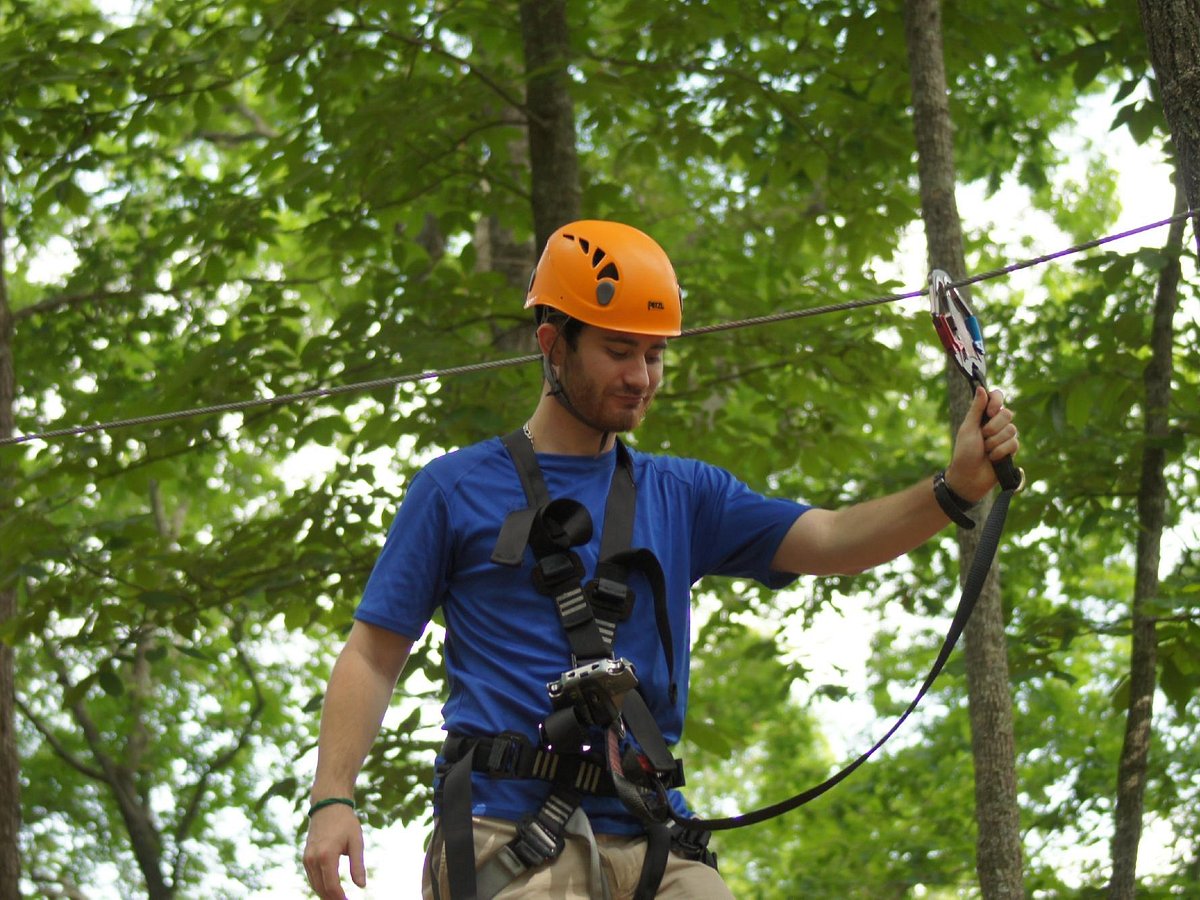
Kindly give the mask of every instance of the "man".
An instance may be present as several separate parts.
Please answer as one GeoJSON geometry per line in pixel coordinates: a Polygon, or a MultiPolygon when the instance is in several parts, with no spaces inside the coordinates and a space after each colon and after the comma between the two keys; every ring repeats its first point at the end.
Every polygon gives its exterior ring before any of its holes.
{"type": "Polygon", "coordinates": [[[353,807],[353,787],[413,644],[439,605],[446,621],[445,655],[450,693],[443,711],[448,738],[437,765],[435,830],[423,874],[424,897],[730,897],[699,837],[682,826],[689,812],[676,786],[682,779],[668,749],[680,736],[687,701],[690,586],[708,573],[755,579],[779,589],[799,574],[854,573],[893,559],[921,544],[981,499],[996,484],[992,464],[1018,451],[1017,431],[999,393],[977,392],[946,470],[901,492],[835,511],[755,494],[727,472],[699,461],[629,451],[614,436],[639,426],[661,382],[667,340],[681,332],[681,298],[666,252],[641,231],[614,222],[580,221],[561,228],[549,240],[531,282],[525,307],[535,309],[545,382],[538,404],[522,430],[451,453],[432,463],[412,481],[365,591],[352,631],[333,669],[324,705],[304,862],[312,888],[321,898],[343,898],[337,864],[347,855],[354,884],[365,885],[362,832],[353,807]]]}

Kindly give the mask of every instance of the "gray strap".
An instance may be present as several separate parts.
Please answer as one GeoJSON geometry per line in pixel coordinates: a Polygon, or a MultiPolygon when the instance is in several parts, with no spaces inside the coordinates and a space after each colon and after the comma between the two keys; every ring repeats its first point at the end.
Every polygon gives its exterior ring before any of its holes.
{"type": "MultiPolygon", "coordinates": [[[[480,867],[476,875],[476,882],[479,900],[491,900],[525,872],[527,868],[510,848],[506,845],[480,867]]],[[[589,896],[594,900],[611,900],[612,895],[600,860],[598,844],[588,818],[581,807],[577,807],[566,822],[564,832],[567,836],[581,839],[587,842],[589,850],[589,896]]]]}
{"type": "Polygon", "coordinates": [[[611,895],[607,879],[600,861],[598,845],[588,817],[581,807],[577,807],[566,825],[566,834],[583,839],[588,843],[590,856],[589,864],[590,874],[589,894],[595,900],[611,900],[611,895]]]}

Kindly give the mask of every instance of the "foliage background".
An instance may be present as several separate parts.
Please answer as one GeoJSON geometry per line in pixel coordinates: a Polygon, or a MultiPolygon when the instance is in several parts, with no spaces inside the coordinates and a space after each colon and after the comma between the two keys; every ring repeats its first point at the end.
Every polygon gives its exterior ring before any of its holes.
{"type": "MultiPolygon", "coordinates": [[[[4,280],[16,320],[17,426],[27,432],[423,371],[527,352],[529,327],[517,303],[532,259],[521,56],[513,3],[156,2],[114,20],[82,0],[2,1],[4,280]]],[[[186,897],[263,889],[292,871],[322,683],[406,479],[432,453],[510,428],[531,406],[537,369],[526,367],[0,450],[20,489],[0,508],[1,584],[16,589],[20,612],[4,633],[19,649],[26,877],[40,889],[153,883],[186,897]]],[[[570,4],[584,209],[646,226],[669,248],[685,284],[689,324],[706,324],[911,288],[923,281],[899,12],[896,3],[570,4]]],[[[1030,888],[1067,897],[1100,885],[1117,752],[1139,438],[1139,373],[1159,252],[1124,244],[978,288],[998,379],[1019,408],[1033,485],[1013,511],[1005,566],[1030,888]],[[1061,847],[1101,847],[1081,873],[1063,871],[1061,847]]],[[[918,302],[677,342],[669,382],[638,444],[725,463],[755,485],[829,505],[875,495],[933,472],[949,452],[938,358],[918,302]]],[[[1072,146],[1081,99],[1145,148],[1144,160],[1171,159],[1133,12],[1089,3],[1047,18],[1023,3],[995,3],[984,13],[951,6],[946,25],[970,261],[976,272],[1120,227],[1112,153],[1072,146]]],[[[900,565],[861,578],[816,580],[772,598],[739,584],[705,583],[687,756],[698,808],[742,807],[809,784],[839,755],[824,730],[844,687],[806,669],[807,624],[824,610],[863,605],[881,621],[858,702],[890,715],[931,655],[933,625],[956,581],[952,542],[939,540],[900,565]]],[[[883,761],[795,819],[721,839],[725,869],[742,896],[907,896],[919,884],[951,895],[971,892],[969,778],[960,672],[949,671],[928,710],[883,761]]],[[[1165,574],[1161,721],[1149,805],[1171,840],[1148,889],[1185,892],[1197,879],[1195,715],[1200,666],[1195,559],[1183,551],[1165,574]]],[[[411,729],[435,721],[439,656],[436,635],[418,651],[362,784],[370,824],[424,816],[430,732],[411,729]]],[[[1197,339],[1194,259],[1178,334],[1170,477],[1176,538],[1195,548],[1197,339]]],[[[1170,184],[1148,189],[1142,221],[1170,214],[1170,184]]]]}

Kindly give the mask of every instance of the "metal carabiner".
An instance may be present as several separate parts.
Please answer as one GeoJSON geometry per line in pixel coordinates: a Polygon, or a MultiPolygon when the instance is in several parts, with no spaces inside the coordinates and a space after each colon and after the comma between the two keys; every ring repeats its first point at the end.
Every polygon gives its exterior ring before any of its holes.
{"type": "Polygon", "coordinates": [[[929,295],[930,311],[935,328],[943,345],[973,387],[977,385],[986,388],[986,357],[981,329],[973,309],[957,290],[946,272],[936,269],[929,275],[929,295]]]}
{"type": "MultiPolygon", "coordinates": [[[[946,271],[935,269],[929,275],[929,294],[930,310],[935,328],[943,345],[970,384],[973,392],[977,386],[988,390],[986,379],[986,358],[981,328],[974,311],[957,290],[946,271]]],[[[1020,491],[1025,485],[1025,471],[1015,466],[1011,456],[993,464],[999,482],[1005,490],[1020,491]]],[[[984,423],[988,419],[984,413],[984,423]]]]}

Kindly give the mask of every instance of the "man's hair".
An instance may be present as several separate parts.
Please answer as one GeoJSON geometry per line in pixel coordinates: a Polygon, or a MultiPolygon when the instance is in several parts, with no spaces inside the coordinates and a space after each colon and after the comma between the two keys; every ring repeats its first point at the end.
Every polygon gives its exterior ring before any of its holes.
{"type": "Polygon", "coordinates": [[[537,310],[537,324],[547,323],[557,328],[571,350],[577,350],[579,336],[585,323],[551,307],[539,306],[537,310]]]}

